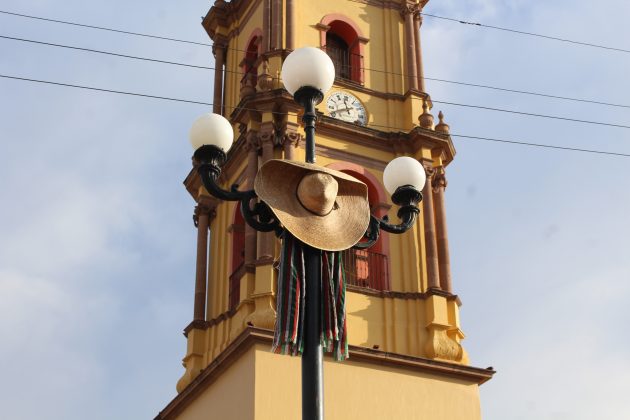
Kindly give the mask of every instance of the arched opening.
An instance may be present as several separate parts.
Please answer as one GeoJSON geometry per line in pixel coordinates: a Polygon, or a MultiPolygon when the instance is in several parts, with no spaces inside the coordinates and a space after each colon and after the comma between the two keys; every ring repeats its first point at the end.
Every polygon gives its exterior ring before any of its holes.
{"type": "Polygon", "coordinates": [[[358,28],[354,23],[342,15],[327,15],[321,22],[322,28],[326,28],[325,37],[322,41],[324,48],[335,64],[336,73],[337,77],[356,82],[363,83],[363,59],[362,50],[363,44],[368,41],[360,35],[358,28]]]}
{"type": "Polygon", "coordinates": [[[244,259],[245,237],[245,223],[240,209],[240,205],[236,204],[233,224],[228,228],[231,236],[231,274],[229,278],[229,310],[236,309],[240,300],[240,281],[245,272],[244,259]]]}
{"type": "Polygon", "coordinates": [[[262,33],[257,29],[251,36],[246,48],[244,57],[240,65],[243,72],[243,76],[241,80],[241,94],[245,88],[245,93],[248,94],[255,92],[255,88],[257,83],[258,68],[258,62],[262,37],[262,33]]]}
{"type": "Polygon", "coordinates": [[[335,66],[335,70],[336,76],[347,79],[351,79],[350,52],[348,45],[344,39],[334,33],[328,32],[326,35],[326,51],[331,58],[335,66]]]}
{"type": "MultiPolygon", "coordinates": [[[[389,274],[389,260],[388,256],[389,250],[389,242],[388,233],[382,231],[379,240],[371,248],[364,250],[350,249],[342,252],[342,256],[344,263],[344,271],[348,285],[376,290],[388,290],[390,285],[389,274]]],[[[345,162],[338,162],[327,166],[333,169],[339,170],[352,176],[365,183],[368,188],[368,201],[373,214],[377,217],[382,217],[384,213],[382,206],[386,199],[385,193],[378,180],[361,166],[345,162]]]]}

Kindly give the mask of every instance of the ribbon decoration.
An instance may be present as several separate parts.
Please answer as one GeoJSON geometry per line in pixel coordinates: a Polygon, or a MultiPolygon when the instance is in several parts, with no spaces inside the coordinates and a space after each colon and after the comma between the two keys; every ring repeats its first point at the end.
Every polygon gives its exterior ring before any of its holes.
{"type": "MultiPolygon", "coordinates": [[[[272,351],[281,354],[286,354],[294,356],[302,354],[304,349],[304,315],[306,310],[305,299],[305,273],[304,244],[294,237],[288,231],[284,231],[283,237],[278,278],[278,285],[276,299],[276,319],[272,351]]],[[[332,353],[335,360],[340,361],[348,358],[347,330],[345,305],[346,283],[342,260],[341,252],[322,251],[321,285],[321,321],[320,341],[325,352],[332,353]]]]}

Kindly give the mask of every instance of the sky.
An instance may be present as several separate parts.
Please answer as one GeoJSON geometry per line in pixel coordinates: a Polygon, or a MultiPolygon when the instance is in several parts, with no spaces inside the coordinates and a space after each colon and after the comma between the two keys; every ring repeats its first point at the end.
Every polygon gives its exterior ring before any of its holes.
{"type": "MultiPolygon", "coordinates": [[[[153,418],[174,396],[186,345],[182,330],[192,318],[196,232],[191,219],[194,203],[181,184],[190,169],[189,127],[197,116],[209,110],[206,106],[95,92],[0,78],[0,404],[4,418],[14,420],[44,418],[55,420],[153,418]]],[[[493,366],[499,373],[480,389],[484,420],[630,419],[630,339],[628,335],[630,286],[630,158],[454,138],[457,156],[448,169],[447,209],[454,290],[460,297],[464,345],[475,367],[493,366]]],[[[630,54],[525,36],[426,17],[422,28],[425,76],[628,105],[630,54]]],[[[443,110],[452,133],[630,154],[629,129],[532,117],[443,104],[437,102],[470,104],[630,126],[629,109],[516,94],[431,81],[426,83],[437,110],[443,110]]],[[[0,74],[208,102],[212,102],[212,72],[80,52],[0,38],[0,74]]],[[[534,2],[521,0],[432,0],[425,9],[427,13],[616,47],[630,50],[630,3],[623,0],[534,2]]],[[[0,10],[210,43],[199,22],[211,5],[208,1],[152,1],[2,0],[0,10]]],[[[212,67],[211,48],[69,26],[0,14],[0,35],[83,47],[212,67]]]]}

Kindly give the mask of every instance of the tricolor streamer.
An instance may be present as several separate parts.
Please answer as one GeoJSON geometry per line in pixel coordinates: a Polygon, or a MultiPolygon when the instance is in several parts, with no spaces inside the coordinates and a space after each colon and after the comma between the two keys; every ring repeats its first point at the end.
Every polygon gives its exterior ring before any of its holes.
{"type": "MultiPolygon", "coordinates": [[[[272,351],[277,353],[293,355],[301,355],[304,349],[304,315],[306,310],[305,299],[305,273],[304,244],[285,231],[283,237],[278,280],[278,289],[276,299],[276,307],[277,313],[272,351]]],[[[322,251],[321,284],[321,323],[320,340],[325,352],[331,353],[336,360],[345,360],[348,356],[345,302],[346,286],[342,263],[341,252],[334,252],[322,251]]]]}

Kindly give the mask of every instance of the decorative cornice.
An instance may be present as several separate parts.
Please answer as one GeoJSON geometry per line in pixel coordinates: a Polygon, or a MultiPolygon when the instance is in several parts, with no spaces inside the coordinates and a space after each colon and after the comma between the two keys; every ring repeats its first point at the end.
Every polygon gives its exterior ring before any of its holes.
{"type": "Polygon", "coordinates": [[[261,146],[262,148],[263,146],[271,144],[273,147],[273,144],[275,136],[275,129],[272,127],[274,126],[270,124],[266,126],[264,130],[261,130],[258,134],[259,142],[261,146]]]}
{"type": "Polygon", "coordinates": [[[246,152],[257,151],[261,146],[261,139],[257,131],[250,130],[245,136],[245,142],[243,146],[246,152]]]}
{"type": "Polygon", "coordinates": [[[197,204],[194,211],[193,218],[194,227],[198,227],[199,217],[202,215],[207,215],[210,221],[216,217],[216,202],[213,202],[213,205],[209,205],[202,203],[197,204]]]}
{"type": "Polygon", "coordinates": [[[382,298],[392,298],[410,300],[425,300],[432,296],[442,296],[448,300],[457,302],[458,306],[461,306],[461,301],[458,296],[439,289],[430,289],[425,292],[409,292],[389,291],[385,290],[381,291],[377,290],[348,285],[346,289],[350,292],[371,296],[382,298]]]}
{"type": "Polygon", "coordinates": [[[222,313],[216,317],[210,320],[194,320],[188,325],[184,328],[183,335],[187,337],[190,330],[195,329],[205,330],[211,327],[229,319],[236,313],[236,309],[232,309],[222,313]]]}
{"type": "Polygon", "coordinates": [[[445,175],[445,171],[444,167],[441,166],[436,169],[436,174],[433,179],[432,184],[432,188],[434,192],[438,192],[440,188],[444,189],[448,186],[448,182],[445,175]]]}
{"type": "MultiPolygon", "coordinates": [[[[156,416],[154,420],[163,420],[174,419],[191,403],[214,382],[234,363],[253,346],[257,344],[271,345],[273,337],[273,331],[249,326],[222,352],[181,392],[156,416]]],[[[444,376],[458,379],[473,384],[482,384],[491,379],[496,372],[491,368],[484,369],[453,363],[438,361],[417,357],[385,352],[358,346],[349,345],[350,359],[346,363],[356,361],[374,365],[384,365],[415,372],[421,372],[439,376],[444,376]]]]}

